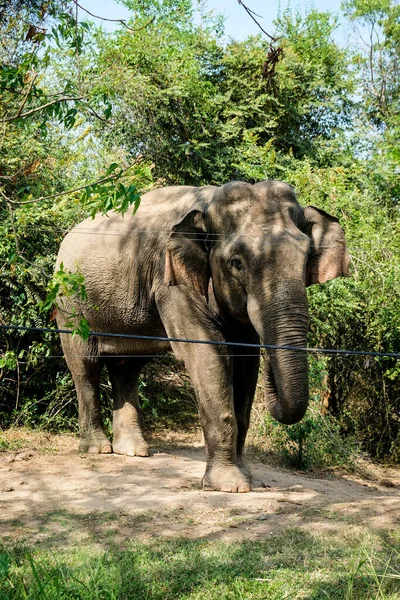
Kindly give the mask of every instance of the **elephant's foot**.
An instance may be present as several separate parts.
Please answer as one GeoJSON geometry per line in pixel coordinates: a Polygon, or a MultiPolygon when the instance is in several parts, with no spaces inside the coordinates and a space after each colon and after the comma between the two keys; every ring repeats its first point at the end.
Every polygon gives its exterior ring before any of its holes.
{"type": "Polygon", "coordinates": [[[149,447],[140,434],[138,435],[133,435],[122,437],[118,437],[113,440],[113,452],[116,454],[131,456],[146,457],[150,456],[149,447]]]}
{"type": "Polygon", "coordinates": [[[238,466],[232,465],[224,468],[222,467],[208,466],[202,481],[202,486],[205,491],[221,491],[231,493],[244,493],[252,491],[249,478],[242,472],[238,466]]]}
{"type": "Polygon", "coordinates": [[[240,470],[246,478],[250,481],[251,481],[252,477],[249,465],[243,454],[239,454],[237,458],[237,464],[240,470]]]}
{"type": "Polygon", "coordinates": [[[252,490],[256,490],[262,488],[267,488],[267,485],[262,481],[253,477],[249,466],[243,454],[240,454],[237,459],[237,463],[241,471],[251,483],[252,490]]]}
{"type": "Polygon", "coordinates": [[[99,433],[93,433],[85,437],[81,438],[79,446],[79,453],[104,454],[109,454],[113,452],[112,444],[107,438],[103,432],[99,433]]]}

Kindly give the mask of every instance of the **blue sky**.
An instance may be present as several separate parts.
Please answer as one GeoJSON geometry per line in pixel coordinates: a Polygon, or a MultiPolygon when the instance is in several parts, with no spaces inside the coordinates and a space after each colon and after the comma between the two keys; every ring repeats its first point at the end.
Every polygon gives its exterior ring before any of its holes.
{"type": "MultiPolygon", "coordinates": [[[[269,33],[273,29],[272,22],[280,10],[284,10],[289,6],[293,9],[299,9],[303,11],[313,8],[320,10],[340,11],[341,0],[301,0],[295,1],[284,0],[280,2],[276,0],[243,0],[246,5],[263,18],[258,19],[265,30],[269,33]]],[[[237,39],[243,39],[250,35],[259,33],[259,29],[236,0],[207,0],[208,9],[224,15],[225,19],[225,29],[226,35],[237,39]]],[[[129,17],[129,11],[114,0],[80,0],[80,4],[94,14],[109,18],[120,19],[125,19],[129,17]]],[[[116,24],[108,23],[103,21],[103,26],[108,30],[112,30],[116,24]]]]}

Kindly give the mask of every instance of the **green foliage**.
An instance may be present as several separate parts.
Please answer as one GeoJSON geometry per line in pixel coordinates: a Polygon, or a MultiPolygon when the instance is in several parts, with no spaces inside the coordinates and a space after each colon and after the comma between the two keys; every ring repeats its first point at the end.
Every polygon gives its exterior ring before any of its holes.
{"type": "MultiPolygon", "coordinates": [[[[100,120],[105,123],[111,116],[112,106],[106,94],[101,92],[93,80],[93,55],[90,51],[93,36],[92,27],[86,22],[77,23],[69,6],[65,3],[65,11],[59,2],[51,2],[42,7],[38,17],[33,8],[21,9],[22,13],[13,17],[19,28],[15,46],[3,44],[0,73],[0,115],[2,124],[8,124],[4,142],[8,152],[3,153],[1,168],[2,196],[12,207],[23,202],[34,202],[68,191],[68,182],[63,178],[54,178],[51,173],[54,161],[59,162],[59,144],[64,155],[74,156],[65,145],[69,131],[75,130],[77,140],[83,139],[93,127],[93,121],[100,120]],[[62,188],[46,195],[38,184],[47,175],[62,188]],[[24,185],[24,177],[36,173],[42,177],[30,177],[32,185],[24,185]],[[41,39],[31,33],[32,28],[38,31],[40,24],[41,39]],[[42,152],[37,154],[38,146],[42,152]]],[[[80,200],[94,214],[99,210],[104,212],[110,209],[125,212],[130,205],[138,206],[139,198],[138,192],[144,178],[148,184],[150,177],[147,167],[135,158],[120,157],[125,164],[121,167],[115,159],[105,170],[105,176],[95,178],[94,183],[78,186],[78,190],[83,190],[80,200]],[[127,186],[124,179],[128,174],[131,181],[127,186]]],[[[6,26],[0,33],[9,43],[11,35],[6,26]]],[[[98,164],[92,159],[92,172],[98,174],[98,164]]],[[[72,179],[79,180],[79,166],[72,179]]],[[[80,167],[83,159],[76,157],[80,167]]],[[[92,140],[92,151],[97,141],[92,140]]]]}
{"type": "MultiPolygon", "coordinates": [[[[400,260],[399,221],[395,210],[391,209],[390,187],[381,185],[386,175],[382,169],[371,176],[369,161],[353,161],[351,166],[317,169],[306,163],[299,165],[287,179],[294,184],[304,203],[316,205],[338,216],[345,229],[351,257],[351,280],[334,280],[322,286],[314,286],[309,289],[309,298],[311,321],[309,342],[311,346],[370,350],[375,351],[400,352],[400,276],[398,265],[400,260]]],[[[343,430],[354,433],[368,452],[380,458],[391,456],[394,461],[398,459],[400,447],[399,398],[400,382],[397,360],[358,358],[351,356],[328,359],[329,378],[334,389],[335,403],[334,411],[340,419],[343,430]]]]}
{"type": "MultiPolygon", "coordinates": [[[[155,163],[154,174],[160,181],[180,183],[201,182],[213,179],[212,169],[217,169],[223,149],[213,122],[213,116],[218,109],[213,102],[213,86],[208,74],[214,72],[222,52],[208,28],[196,32],[189,18],[182,19],[173,17],[156,20],[147,29],[140,31],[134,36],[123,30],[99,38],[100,49],[99,68],[104,70],[109,63],[115,65],[108,78],[103,80],[102,92],[113,99],[113,123],[101,132],[105,143],[118,143],[133,153],[140,153],[148,160],[155,163]]],[[[136,28],[149,18],[145,5],[142,11],[138,7],[132,27],[136,28]]],[[[182,3],[171,3],[179,12],[182,3]]],[[[171,9],[174,16],[175,9],[171,9]]]]}
{"type": "MultiPolygon", "coordinates": [[[[39,365],[39,377],[51,377],[51,385],[43,386],[43,379],[34,387],[21,384],[28,388],[21,402],[21,406],[11,415],[11,423],[18,427],[23,426],[35,429],[64,433],[78,432],[76,393],[69,373],[66,368],[60,368],[59,354],[47,358],[48,370],[43,364],[43,357],[39,365]]],[[[62,351],[57,347],[57,353],[62,351]]]]}
{"type": "MultiPolygon", "coordinates": [[[[62,286],[64,295],[79,293],[83,302],[84,282],[79,280],[79,274],[60,275],[46,301],[47,287],[51,278],[57,250],[65,232],[87,215],[112,209],[124,213],[131,207],[137,209],[142,188],[151,184],[150,167],[138,157],[128,157],[118,150],[103,150],[95,134],[92,119],[110,118],[111,105],[104,95],[99,95],[88,74],[91,57],[86,60],[92,29],[85,23],[76,25],[69,2],[52,2],[41,4],[12,2],[0,21],[0,34],[2,38],[0,80],[0,119],[2,123],[2,153],[0,164],[0,321],[7,324],[31,326],[48,326],[44,308],[51,308],[56,293],[62,286]],[[77,80],[85,76],[85,86],[77,80]]],[[[51,407],[54,397],[62,394],[66,368],[61,361],[61,349],[55,336],[44,334],[39,341],[35,334],[2,331],[0,337],[0,424],[5,425],[15,419],[37,425],[43,416],[43,422],[55,426],[51,407]]],[[[88,337],[88,323],[78,314],[72,314],[70,324],[75,333],[88,337]]],[[[70,412],[65,406],[64,416],[70,412]]]]}
{"type": "Polygon", "coordinates": [[[374,149],[375,157],[371,157],[373,162],[377,161],[381,170],[385,164],[387,173],[392,175],[390,183],[397,203],[400,197],[400,188],[398,174],[400,166],[400,155],[398,145],[400,130],[400,113],[399,108],[400,86],[399,82],[400,46],[400,6],[397,0],[349,0],[344,4],[347,15],[357,30],[362,29],[363,34],[355,51],[353,61],[358,74],[360,88],[362,117],[366,122],[366,132],[374,149]]]}
{"type": "MultiPolygon", "coordinates": [[[[213,21],[206,22],[197,30],[189,20],[173,22],[166,19],[133,36],[122,30],[100,39],[100,67],[113,63],[115,69],[103,83],[102,93],[113,98],[114,112],[113,124],[105,131],[105,139],[137,151],[155,164],[154,172],[160,183],[202,184],[219,183],[235,178],[256,179],[266,177],[266,167],[262,161],[266,149],[291,154],[299,158],[307,154],[320,161],[321,142],[336,139],[338,128],[348,122],[351,103],[349,99],[354,84],[347,76],[348,56],[331,40],[335,23],[330,15],[313,12],[304,19],[286,14],[278,24],[285,55],[272,81],[264,76],[263,67],[269,47],[261,38],[251,38],[242,43],[233,41],[224,48],[218,41],[215,29],[219,26],[213,21]],[[254,160],[262,162],[258,171],[251,166],[254,160]]],[[[144,18],[138,7],[135,17],[138,25],[144,18]]],[[[267,174],[273,176],[280,171],[274,164],[267,174]]]]}
{"type": "Polygon", "coordinates": [[[147,164],[135,164],[127,169],[122,170],[117,163],[112,163],[107,169],[105,177],[99,181],[85,187],[80,197],[81,204],[89,209],[91,217],[94,218],[97,213],[105,214],[111,210],[124,214],[133,204],[133,213],[135,213],[140,204],[139,188],[148,187],[152,181],[151,170],[147,164]],[[120,179],[124,172],[124,179],[134,180],[136,185],[131,183],[127,185],[120,179]]]}
{"type": "Polygon", "coordinates": [[[62,301],[62,297],[72,297],[83,302],[87,300],[87,294],[83,275],[78,271],[74,273],[66,272],[62,262],[58,271],[54,274],[53,279],[49,287],[49,292],[47,297],[41,308],[44,311],[50,310],[58,295],[62,301]]]}

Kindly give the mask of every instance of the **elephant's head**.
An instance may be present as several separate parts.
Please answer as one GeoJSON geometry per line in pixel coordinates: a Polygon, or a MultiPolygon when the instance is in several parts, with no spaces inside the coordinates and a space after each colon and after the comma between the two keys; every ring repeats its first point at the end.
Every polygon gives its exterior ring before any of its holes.
{"type": "MultiPolygon", "coordinates": [[[[277,181],[267,181],[252,185],[242,182],[229,183],[219,188],[199,188],[197,207],[189,212],[175,227],[168,245],[166,275],[167,283],[188,285],[207,298],[210,277],[221,318],[227,322],[251,324],[264,344],[305,347],[307,342],[308,316],[306,286],[327,281],[336,277],[348,275],[348,255],[343,231],[337,219],[312,206],[301,209],[291,186],[277,181]]],[[[278,421],[289,424],[297,422],[304,415],[308,401],[308,378],[307,357],[305,352],[285,350],[270,350],[266,362],[266,393],[269,410],[278,421]]]]}

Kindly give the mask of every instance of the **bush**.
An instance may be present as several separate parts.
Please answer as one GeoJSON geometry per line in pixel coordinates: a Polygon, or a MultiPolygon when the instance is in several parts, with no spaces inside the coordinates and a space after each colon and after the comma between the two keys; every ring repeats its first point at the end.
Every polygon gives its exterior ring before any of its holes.
{"type": "Polygon", "coordinates": [[[288,426],[280,424],[264,410],[257,426],[257,440],[280,464],[302,470],[309,469],[323,469],[341,466],[351,470],[354,466],[354,461],[358,450],[356,442],[352,436],[343,436],[339,421],[330,414],[324,414],[324,392],[328,391],[324,383],[326,376],[326,358],[318,358],[312,355],[309,360],[310,378],[310,402],[308,410],[301,422],[288,426]]]}

